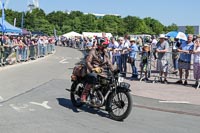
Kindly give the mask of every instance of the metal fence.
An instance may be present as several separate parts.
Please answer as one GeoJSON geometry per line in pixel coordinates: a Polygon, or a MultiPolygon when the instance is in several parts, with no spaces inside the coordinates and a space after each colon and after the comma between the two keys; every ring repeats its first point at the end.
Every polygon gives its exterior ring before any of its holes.
{"type": "Polygon", "coordinates": [[[30,60],[34,60],[38,58],[43,57],[49,54],[52,54],[55,50],[55,44],[50,44],[44,45],[38,44],[36,45],[32,45],[28,46],[26,45],[22,47],[21,46],[9,47],[0,46],[0,66],[10,65],[14,64],[18,62],[22,62],[30,60]]]}
{"type": "MultiPolygon", "coordinates": [[[[145,77],[152,78],[153,78],[152,83],[156,83],[160,82],[160,79],[165,77],[159,75],[161,71],[157,70],[158,60],[154,58],[154,53],[152,50],[149,54],[149,55],[146,68],[147,68],[146,72],[147,76],[144,75],[144,71],[142,71],[141,66],[142,59],[141,52],[138,52],[137,57],[137,58],[135,61],[135,65],[138,69],[138,75],[140,76],[139,80],[141,81],[144,80],[145,77]]],[[[177,52],[169,52],[165,53],[168,54],[167,63],[168,67],[167,72],[167,77],[165,78],[169,79],[180,80],[180,74],[178,70],[179,69],[178,64],[179,66],[179,59],[180,53],[179,53],[177,52]],[[178,71],[175,71],[176,70],[178,71]]],[[[194,79],[194,73],[193,62],[193,58],[194,58],[193,54],[189,54],[191,55],[191,59],[189,73],[187,80],[185,77],[185,71],[183,71],[183,74],[181,80],[193,81],[196,82],[196,79],[194,79]]],[[[129,63],[128,66],[127,73],[132,74],[131,66],[129,63]]],[[[196,86],[197,90],[200,86],[200,80],[198,80],[198,85],[196,86]]],[[[187,53],[182,53],[180,54],[185,54],[187,53]]],[[[188,53],[187,55],[189,55],[188,53]]]]}

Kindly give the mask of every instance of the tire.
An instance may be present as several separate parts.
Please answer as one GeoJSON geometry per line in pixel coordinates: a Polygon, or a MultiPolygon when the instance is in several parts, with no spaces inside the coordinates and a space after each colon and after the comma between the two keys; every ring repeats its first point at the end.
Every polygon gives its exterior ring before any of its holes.
{"type": "Polygon", "coordinates": [[[79,85],[83,85],[83,84],[78,82],[74,82],[71,87],[71,91],[70,96],[72,104],[76,107],[80,107],[84,104],[81,102],[81,96],[83,87],[82,89],[79,85]]]}
{"type": "Polygon", "coordinates": [[[118,93],[112,92],[113,93],[109,96],[108,101],[108,112],[110,116],[113,120],[120,121],[122,121],[128,117],[132,109],[132,97],[129,92],[125,92],[125,91],[120,90],[118,91],[116,92],[118,93]],[[123,93],[123,96],[126,96],[127,100],[127,106],[126,110],[121,115],[117,115],[115,114],[115,110],[122,108],[122,106],[125,107],[126,105],[123,104],[126,104],[125,101],[125,100],[122,96],[123,93]],[[117,106],[116,107],[116,109],[114,108],[113,110],[113,105],[117,106]],[[117,100],[119,101],[116,101],[117,100]]]}

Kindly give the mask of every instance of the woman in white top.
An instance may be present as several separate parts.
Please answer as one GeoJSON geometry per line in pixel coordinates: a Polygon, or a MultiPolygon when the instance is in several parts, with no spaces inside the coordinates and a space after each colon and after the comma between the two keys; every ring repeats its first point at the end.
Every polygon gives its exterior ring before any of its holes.
{"type": "Polygon", "coordinates": [[[198,86],[198,82],[200,78],[200,38],[196,39],[198,40],[195,40],[193,54],[194,52],[194,67],[193,65],[194,73],[194,78],[196,81],[195,86],[198,86]]]}

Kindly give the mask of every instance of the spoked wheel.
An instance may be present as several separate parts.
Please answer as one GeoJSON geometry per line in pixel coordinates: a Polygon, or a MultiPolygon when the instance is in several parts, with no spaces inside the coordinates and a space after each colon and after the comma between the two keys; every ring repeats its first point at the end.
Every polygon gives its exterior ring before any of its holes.
{"type": "Polygon", "coordinates": [[[117,93],[113,92],[113,93],[109,98],[108,103],[109,101],[109,109],[108,111],[112,119],[119,121],[121,121],[128,117],[128,116],[130,113],[132,109],[132,100],[131,96],[129,92],[119,91],[117,93]]]}
{"type": "Polygon", "coordinates": [[[75,107],[80,107],[84,104],[81,102],[81,96],[83,89],[84,85],[83,87],[83,83],[73,83],[71,87],[71,91],[70,95],[72,103],[75,107]]]}

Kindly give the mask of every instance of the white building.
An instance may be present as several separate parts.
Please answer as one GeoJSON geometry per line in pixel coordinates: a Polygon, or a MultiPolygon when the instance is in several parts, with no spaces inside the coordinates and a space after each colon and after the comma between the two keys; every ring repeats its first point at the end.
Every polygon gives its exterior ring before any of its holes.
{"type": "Polygon", "coordinates": [[[32,1],[28,0],[28,11],[32,12],[33,9],[38,8],[39,8],[39,0],[34,0],[32,1]]]}

